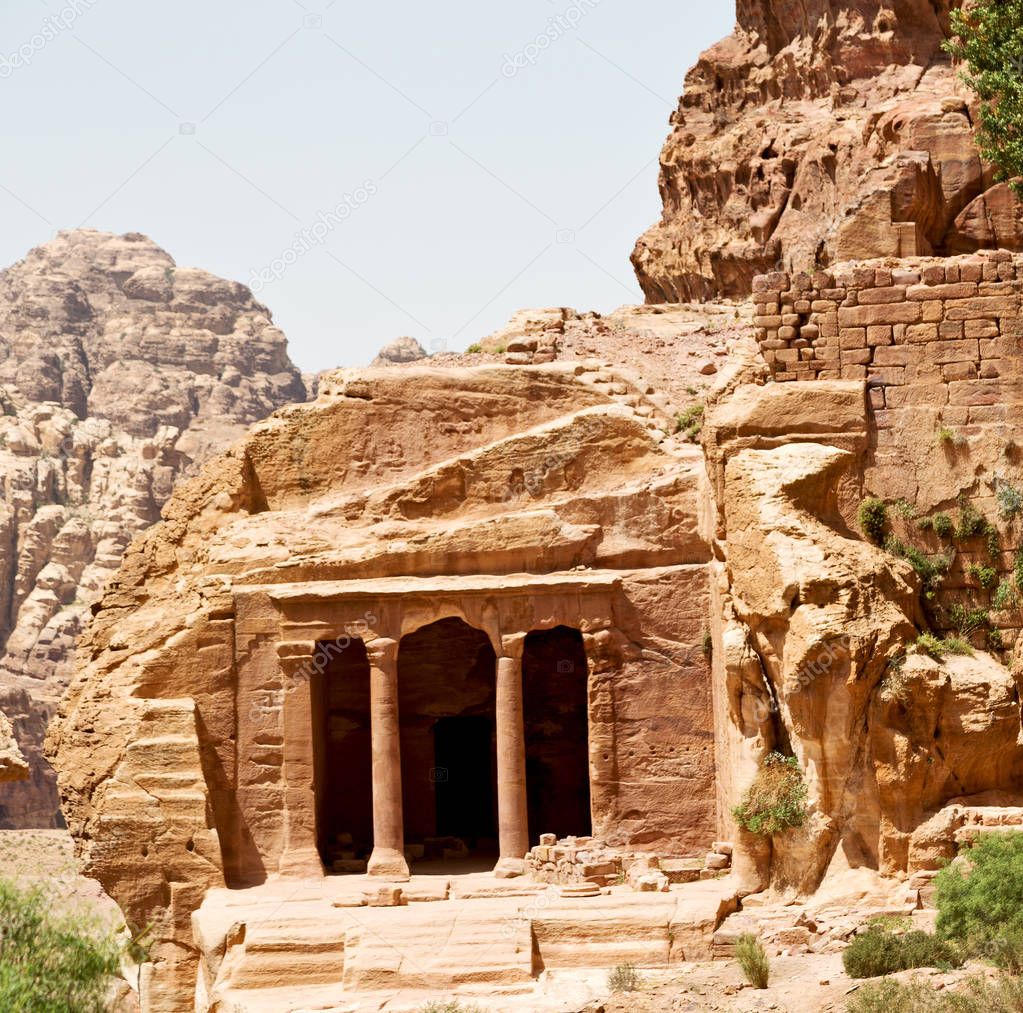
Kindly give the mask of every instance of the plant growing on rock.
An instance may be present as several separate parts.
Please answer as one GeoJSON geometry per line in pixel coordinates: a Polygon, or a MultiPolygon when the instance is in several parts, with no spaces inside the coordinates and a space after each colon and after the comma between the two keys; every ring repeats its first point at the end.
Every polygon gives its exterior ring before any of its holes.
{"type": "Polygon", "coordinates": [[[639,991],[642,982],[641,978],[633,964],[624,963],[616,966],[610,973],[608,977],[608,987],[612,993],[631,992],[639,991]]]}
{"type": "Polygon", "coordinates": [[[695,442],[702,429],[705,407],[701,402],[691,406],[676,416],[676,433],[684,433],[689,442],[695,442]]]}
{"type": "Polygon", "coordinates": [[[9,1013],[98,1013],[106,1011],[109,987],[120,966],[120,950],[112,934],[98,926],[55,914],[49,898],[40,889],[24,891],[5,881],[0,881],[0,1008],[9,1013]]]}
{"type": "Polygon", "coordinates": [[[742,828],[752,833],[766,836],[780,833],[790,828],[803,826],[808,814],[807,801],[808,790],[796,758],[776,752],[768,754],[739,804],[732,811],[733,817],[742,828]]]}
{"type": "Polygon", "coordinates": [[[951,559],[941,555],[931,558],[917,548],[906,544],[893,534],[888,534],[883,547],[890,553],[906,560],[920,577],[925,595],[930,599],[951,564],[951,559]]]}
{"type": "Polygon", "coordinates": [[[1019,72],[1023,62],[1023,2],[1019,0],[977,0],[966,8],[950,11],[951,38],[943,45],[952,56],[967,65],[963,78],[980,99],[977,143],[984,158],[995,165],[999,179],[1010,180],[1016,193],[1023,195],[1023,181],[1014,178],[1023,176],[1023,75],[1019,72]]]}
{"type": "Polygon", "coordinates": [[[996,495],[1002,517],[1008,520],[1018,516],[1023,510],[1023,491],[1007,482],[1003,482],[999,485],[996,495]]]}
{"type": "Polygon", "coordinates": [[[1012,581],[1004,577],[1000,582],[992,597],[992,607],[999,612],[1016,607],[1018,603],[1018,597],[1017,590],[1012,581]]]}
{"type": "Polygon", "coordinates": [[[989,982],[983,975],[974,975],[963,980],[955,987],[938,990],[924,979],[906,983],[887,978],[875,983],[868,983],[853,996],[846,1008],[848,1013],[1016,1013],[1023,1008],[1023,980],[1005,976],[989,982]]]}
{"type": "Polygon", "coordinates": [[[955,862],[939,872],[935,882],[935,902],[938,910],[937,931],[941,937],[967,943],[973,952],[997,952],[1004,942],[1023,939],[1023,833],[1017,832],[981,833],[965,854],[966,864],[955,862]],[[1002,944],[991,949],[1000,939],[1002,944]]]}
{"type": "Polygon", "coordinates": [[[929,632],[921,633],[914,645],[917,650],[928,655],[938,662],[943,661],[947,655],[958,655],[967,656],[973,654],[973,650],[969,643],[960,637],[950,636],[943,639],[929,632]]]}
{"type": "Polygon", "coordinates": [[[879,545],[883,543],[885,530],[887,523],[887,507],[884,501],[875,497],[869,497],[861,503],[858,513],[858,520],[860,528],[869,539],[879,545]]]}
{"type": "Polygon", "coordinates": [[[744,933],[737,938],[734,949],[736,959],[739,964],[748,983],[756,989],[764,989],[768,987],[770,971],[769,962],[765,949],[757,936],[752,933],[744,933]]]}

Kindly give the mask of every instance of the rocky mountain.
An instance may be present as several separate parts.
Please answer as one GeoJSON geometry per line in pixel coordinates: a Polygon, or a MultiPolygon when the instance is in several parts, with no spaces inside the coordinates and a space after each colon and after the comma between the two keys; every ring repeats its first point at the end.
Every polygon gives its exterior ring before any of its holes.
{"type": "Polygon", "coordinates": [[[690,72],[661,157],[662,219],[637,241],[632,260],[648,303],[748,295],[754,274],[777,270],[810,271],[842,261],[870,257],[968,253],[983,248],[1023,249],[1023,206],[1006,184],[994,184],[991,167],[982,162],[974,140],[975,102],[941,47],[948,29],[949,0],[857,0],[853,2],[740,0],[735,32],[704,53],[690,72]]]}
{"type": "Polygon", "coordinates": [[[68,681],[75,638],[87,613],[133,536],[156,520],[177,479],[238,438],[249,424],[286,403],[306,400],[303,381],[287,354],[285,337],[246,286],[176,264],[171,256],[146,237],[81,230],[64,232],[0,274],[0,709],[8,714],[33,773],[29,782],[5,785],[0,804],[0,826],[49,826],[59,819],[53,776],[40,753],[47,720],[68,681]]]}

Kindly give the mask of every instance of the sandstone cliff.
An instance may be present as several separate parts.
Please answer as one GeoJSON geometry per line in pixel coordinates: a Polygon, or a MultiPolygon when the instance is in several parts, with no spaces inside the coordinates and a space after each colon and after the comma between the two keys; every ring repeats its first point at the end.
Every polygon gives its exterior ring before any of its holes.
{"type": "Polygon", "coordinates": [[[637,241],[632,260],[648,303],[749,294],[753,275],[778,269],[802,271],[853,259],[935,253],[962,253],[984,248],[1023,249],[1023,207],[1005,183],[994,185],[990,167],[982,163],[973,136],[974,102],[941,48],[954,0],[915,0],[789,3],[785,0],[739,0],[735,33],[705,52],[689,74],[661,159],[662,220],[637,241]]]}
{"type": "Polygon", "coordinates": [[[0,807],[0,826],[51,826],[58,816],[54,777],[40,754],[46,723],[70,676],[74,641],[89,610],[134,534],[156,521],[177,479],[242,434],[246,425],[288,402],[306,398],[301,378],[287,357],[285,338],[246,287],[194,269],[177,267],[171,256],[140,234],[117,236],[81,229],[63,233],[0,274],[0,708],[9,714],[33,771],[31,783],[5,786],[0,807]]]}

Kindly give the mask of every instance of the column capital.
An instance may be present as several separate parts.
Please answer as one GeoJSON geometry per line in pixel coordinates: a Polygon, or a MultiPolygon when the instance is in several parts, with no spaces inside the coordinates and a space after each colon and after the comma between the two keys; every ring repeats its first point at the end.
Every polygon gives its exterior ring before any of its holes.
{"type": "Polygon", "coordinates": [[[396,662],[397,655],[398,641],[390,638],[378,637],[371,640],[365,641],[365,647],[370,663],[377,666],[390,666],[396,662]]]}
{"type": "Polygon", "coordinates": [[[527,633],[515,633],[501,636],[501,657],[517,660],[521,660],[523,656],[526,637],[527,633]]]}

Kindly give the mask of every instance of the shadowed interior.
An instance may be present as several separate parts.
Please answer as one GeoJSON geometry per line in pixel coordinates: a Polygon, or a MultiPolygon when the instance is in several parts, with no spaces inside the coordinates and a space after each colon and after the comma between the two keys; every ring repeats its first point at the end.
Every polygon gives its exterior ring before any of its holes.
{"type": "Polygon", "coordinates": [[[584,836],[592,832],[589,778],[587,685],[588,665],[581,633],[568,627],[559,626],[549,630],[531,632],[526,639],[523,656],[523,682],[529,827],[531,844],[537,844],[541,833],[555,833],[559,839],[569,835],[584,836]]]}

